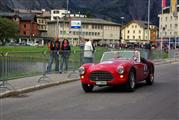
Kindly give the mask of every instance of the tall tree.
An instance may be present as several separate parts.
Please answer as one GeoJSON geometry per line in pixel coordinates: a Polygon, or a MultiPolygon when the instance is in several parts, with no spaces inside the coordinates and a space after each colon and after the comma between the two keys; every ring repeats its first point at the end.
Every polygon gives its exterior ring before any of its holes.
{"type": "Polygon", "coordinates": [[[0,40],[3,46],[4,45],[5,45],[8,38],[15,38],[18,34],[18,25],[16,21],[10,20],[6,18],[0,18],[0,40]]]}

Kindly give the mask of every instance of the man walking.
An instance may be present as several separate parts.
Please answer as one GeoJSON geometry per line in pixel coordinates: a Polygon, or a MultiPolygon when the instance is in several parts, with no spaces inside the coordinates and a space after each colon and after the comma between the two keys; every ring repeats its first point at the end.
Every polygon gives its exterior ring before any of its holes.
{"type": "Polygon", "coordinates": [[[92,40],[89,40],[87,39],[84,46],[84,63],[93,63],[93,54],[94,48],[93,50],[92,40]]]}
{"type": "Polygon", "coordinates": [[[59,38],[55,38],[57,39],[54,39],[48,43],[48,48],[50,52],[50,56],[49,63],[47,67],[47,72],[50,72],[51,70],[51,69],[53,62],[54,58],[55,60],[55,71],[59,72],[59,55],[60,45],[61,47],[60,43],[59,38]]]}

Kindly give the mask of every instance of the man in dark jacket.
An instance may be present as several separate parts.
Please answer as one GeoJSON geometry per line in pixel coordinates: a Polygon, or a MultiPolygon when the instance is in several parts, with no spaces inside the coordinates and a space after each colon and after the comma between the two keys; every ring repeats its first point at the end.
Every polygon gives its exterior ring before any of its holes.
{"type": "Polygon", "coordinates": [[[47,67],[47,72],[50,72],[51,70],[51,69],[53,62],[54,58],[55,60],[55,71],[59,72],[59,55],[60,45],[61,47],[60,43],[59,38],[55,38],[57,39],[54,39],[48,43],[48,48],[50,52],[50,56],[49,63],[47,67]]]}

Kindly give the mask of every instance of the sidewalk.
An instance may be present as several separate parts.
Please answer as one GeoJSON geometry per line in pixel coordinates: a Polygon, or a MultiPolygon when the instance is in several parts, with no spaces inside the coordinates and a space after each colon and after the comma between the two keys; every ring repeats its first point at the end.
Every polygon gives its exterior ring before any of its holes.
{"type": "Polygon", "coordinates": [[[5,83],[4,87],[2,86],[0,86],[0,98],[8,97],[13,95],[17,95],[23,93],[30,92],[41,89],[49,87],[54,86],[61,84],[75,81],[79,80],[79,75],[77,70],[75,71],[69,71],[66,73],[61,74],[57,73],[54,73],[48,74],[45,76],[42,75],[30,77],[21,78],[12,80],[10,80],[6,83],[5,83]],[[44,79],[38,80],[42,77],[44,77],[44,79]]]}
{"type": "MultiPolygon", "coordinates": [[[[9,97],[9,96],[18,95],[23,93],[30,92],[41,89],[53,86],[57,86],[57,85],[70,82],[77,81],[79,80],[79,75],[77,69],[74,73],[74,71],[69,71],[66,73],[61,74],[57,73],[48,74],[45,76],[49,77],[44,79],[46,80],[41,80],[39,83],[38,81],[42,75],[38,76],[28,77],[12,80],[9,80],[6,85],[5,85],[5,88],[7,84],[7,86],[9,89],[0,87],[0,98],[9,97]],[[71,73],[73,74],[70,74],[71,73]]],[[[155,65],[165,64],[175,62],[175,59],[169,59],[165,60],[158,60],[152,61],[156,64],[155,65]]]]}

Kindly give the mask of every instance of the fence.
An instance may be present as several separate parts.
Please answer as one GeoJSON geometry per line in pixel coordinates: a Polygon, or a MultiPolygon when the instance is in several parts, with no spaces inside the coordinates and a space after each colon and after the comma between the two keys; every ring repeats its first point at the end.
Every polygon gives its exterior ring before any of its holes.
{"type": "MultiPolygon", "coordinates": [[[[46,74],[48,62],[49,62],[50,54],[51,53],[47,52],[42,51],[40,52],[1,52],[0,55],[0,88],[14,89],[13,86],[8,83],[8,80],[18,78],[36,75],[43,75],[39,78],[38,82],[43,81],[50,81],[50,78],[48,78],[47,74],[46,74]]],[[[68,59],[68,69],[66,70],[70,71],[68,77],[71,77],[73,74],[76,75],[78,74],[77,71],[79,67],[83,64],[83,51],[73,50],[70,55],[68,59]]],[[[140,49],[142,58],[143,57],[146,57],[146,54],[148,54],[148,57],[153,60],[156,59],[161,59],[166,58],[169,56],[168,53],[162,52],[164,51],[154,50],[150,51],[140,49]]],[[[115,50],[119,50],[117,49],[108,49],[98,50],[98,48],[94,54],[94,62],[97,63],[99,62],[102,55],[104,51],[115,50]]],[[[64,53],[59,54],[60,62],[61,63],[62,54],[64,53]]],[[[54,72],[54,63],[52,67],[52,72],[54,72]]],[[[63,71],[65,70],[63,69],[62,69],[63,71]]]]}

